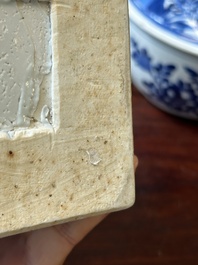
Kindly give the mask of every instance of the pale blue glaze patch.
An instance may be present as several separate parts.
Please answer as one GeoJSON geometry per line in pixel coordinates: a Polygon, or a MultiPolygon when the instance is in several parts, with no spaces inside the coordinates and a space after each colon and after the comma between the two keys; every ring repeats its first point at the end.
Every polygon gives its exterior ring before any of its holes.
{"type": "Polygon", "coordinates": [[[130,3],[135,5],[143,14],[161,27],[179,36],[188,41],[198,44],[198,0],[129,0],[130,3]]]}

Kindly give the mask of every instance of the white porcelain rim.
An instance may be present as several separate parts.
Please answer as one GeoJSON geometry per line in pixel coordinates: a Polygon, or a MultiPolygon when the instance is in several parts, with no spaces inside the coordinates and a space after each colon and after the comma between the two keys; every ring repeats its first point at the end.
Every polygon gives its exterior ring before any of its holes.
{"type": "Polygon", "coordinates": [[[129,13],[130,21],[133,21],[139,28],[148,33],[157,39],[158,39],[163,42],[178,49],[194,55],[198,56],[198,44],[194,44],[183,40],[178,38],[172,34],[169,34],[169,32],[155,25],[151,20],[147,18],[139,11],[137,9],[129,0],[129,13]]]}

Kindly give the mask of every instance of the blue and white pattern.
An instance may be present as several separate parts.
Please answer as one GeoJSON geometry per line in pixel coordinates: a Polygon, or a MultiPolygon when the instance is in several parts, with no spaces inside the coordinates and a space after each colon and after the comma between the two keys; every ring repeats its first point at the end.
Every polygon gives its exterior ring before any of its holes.
{"type": "Polygon", "coordinates": [[[141,80],[142,84],[145,88],[146,94],[152,101],[158,102],[169,109],[173,112],[182,113],[186,116],[190,116],[198,119],[198,71],[197,71],[186,66],[183,66],[183,72],[187,75],[187,79],[183,80],[179,78],[173,81],[172,77],[178,70],[176,65],[172,64],[154,63],[151,57],[148,52],[145,48],[140,48],[136,40],[131,37],[132,54],[133,62],[141,69],[149,74],[150,79],[146,81],[145,77],[141,80]]]}
{"type": "Polygon", "coordinates": [[[195,43],[198,43],[198,0],[128,0],[132,3],[134,3],[143,14],[151,19],[156,23],[166,29],[188,41],[195,43]]]}

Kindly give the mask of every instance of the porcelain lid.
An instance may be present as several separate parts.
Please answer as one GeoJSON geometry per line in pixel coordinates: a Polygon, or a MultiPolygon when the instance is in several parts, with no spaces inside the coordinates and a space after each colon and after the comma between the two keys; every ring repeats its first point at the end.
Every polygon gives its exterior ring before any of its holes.
{"type": "Polygon", "coordinates": [[[131,4],[134,4],[143,14],[161,27],[176,35],[189,42],[196,43],[198,44],[198,0],[129,0],[131,4]]]}

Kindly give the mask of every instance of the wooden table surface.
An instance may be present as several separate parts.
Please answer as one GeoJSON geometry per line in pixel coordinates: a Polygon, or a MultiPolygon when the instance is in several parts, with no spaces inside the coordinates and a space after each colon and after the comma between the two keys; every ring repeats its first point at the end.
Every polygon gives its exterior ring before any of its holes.
{"type": "Polygon", "coordinates": [[[178,118],[165,113],[159,110],[146,101],[135,88],[133,91],[133,113],[134,135],[135,152],[139,158],[139,166],[136,173],[136,201],[134,206],[130,209],[112,214],[82,241],[71,254],[65,264],[70,265],[186,265],[193,265],[198,264],[198,153],[198,123],[178,118]]]}

